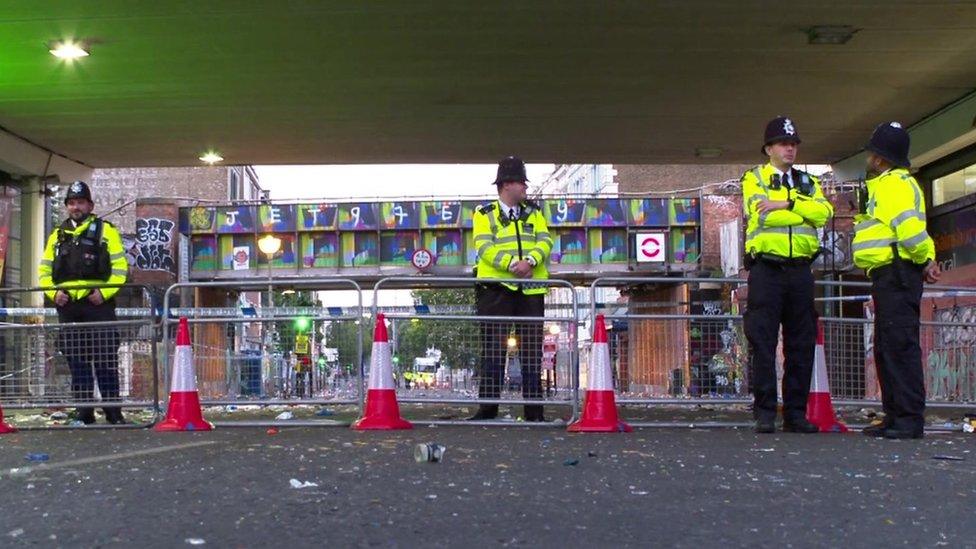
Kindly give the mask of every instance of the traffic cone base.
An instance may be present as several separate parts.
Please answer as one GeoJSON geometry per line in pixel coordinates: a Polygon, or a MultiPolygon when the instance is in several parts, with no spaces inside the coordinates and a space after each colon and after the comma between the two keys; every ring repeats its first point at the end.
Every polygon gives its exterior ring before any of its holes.
{"type": "Polygon", "coordinates": [[[171,388],[166,417],[163,421],[154,426],[154,431],[165,432],[192,431],[209,431],[214,429],[213,425],[203,419],[198,393],[187,319],[183,316],[180,321],[176,342],[173,364],[171,388]]]}
{"type": "Polygon", "coordinates": [[[17,429],[11,425],[5,422],[2,407],[0,407],[0,434],[7,434],[16,433],[17,429]]]}
{"type": "Polygon", "coordinates": [[[584,407],[582,418],[567,427],[568,432],[632,432],[632,427],[619,420],[613,391],[587,391],[584,400],[584,407]]]}
{"type": "Polygon", "coordinates": [[[353,424],[353,430],[401,430],[412,429],[412,424],[400,417],[394,389],[370,389],[367,395],[365,416],[353,424]]]}
{"type": "Polygon", "coordinates": [[[154,430],[162,432],[189,431],[209,431],[214,429],[214,425],[202,418],[198,392],[177,392],[171,393],[168,406],[166,419],[155,426],[154,430]]]}
{"type": "Polygon", "coordinates": [[[588,386],[585,393],[583,410],[581,419],[567,426],[567,432],[631,432],[633,428],[619,420],[616,407],[612,372],[604,316],[598,314],[595,320],[590,363],[587,376],[588,386]]]}
{"type": "Polygon", "coordinates": [[[818,320],[817,325],[818,331],[816,343],[810,393],[808,394],[807,409],[807,420],[818,427],[821,433],[846,433],[850,430],[841,422],[837,420],[832,403],[827,372],[824,345],[824,335],[822,322],[818,320]]]}
{"type": "Polygon", "coordinates": [[[412,424],[404,420],[400,417],[392,371],[392,355],[385,322],[384,314],[377,314],[371,357],[368,388],[364,413],[362,418],[352,424],[351,428],[355,430],[397,430],[412,429],[412,424]]]}
{"type": "Polygon", "coordinates": [[[807,416],[808,420],[819,428],[820,432],[829,433],[847,433],[849,430],[847,426],[841,422],[837,420],[833,408],[830,393],[824,393],[810,393],[808,397],[807,410],[807,416]]]}

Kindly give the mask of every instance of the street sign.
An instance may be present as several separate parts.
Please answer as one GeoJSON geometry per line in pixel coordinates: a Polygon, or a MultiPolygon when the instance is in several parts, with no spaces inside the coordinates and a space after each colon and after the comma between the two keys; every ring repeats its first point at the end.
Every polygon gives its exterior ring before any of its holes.
{"type": "Polygon", "coordinates": [[[306,334],[296,334],[295,341],[295,348],[294,352],[297,354],[301,354],[305,355],[309,354],[309,336],[306,334]]]}
{"type": "Polygon", "coordinates": [[[636,254],[638,263],[662,263],[666,261],[665,233],[661,232],[653,233],[636,233],[636,254]]]}
{"type": "Polygon", "coordinates": [[[411,258],[411,262],[416,269],[423,271],[432,265],[434,261],[434,256],[430,251],[424,248],[415,250],[411,258]]]}

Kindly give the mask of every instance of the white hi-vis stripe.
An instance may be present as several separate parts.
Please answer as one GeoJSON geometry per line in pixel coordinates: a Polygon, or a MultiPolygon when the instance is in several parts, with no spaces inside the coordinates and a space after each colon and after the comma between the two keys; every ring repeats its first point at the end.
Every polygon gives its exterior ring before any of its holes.
{"type": "Polygon", "coordinates": [[[810,388],[810,393],[829,393],[830,391],[826,365],[824,348],[822,344],[817,344],[815,348],[814,367],[813,377],[810,388]]]}
{"type": "Polygon", "coordinates": [[[368,389],[394,389],[392,370],[392,361],[390,345],[388,342],[374,342],[372,350],[370,373],[368,389]]]}
{"type": "Polygon", "coordinates": [[[192,347],[179,345],[175,347],[173,378],[171,384],[171,392],[196,392],[197,388],[193,364],[192,347]]]}
{"type": "Polygon", "coordinates": [[[607,343],[593,343],[591,351],[591,356],[587,386],[587,390],[598,391],[613,391],[613,383],[609,352],[609,347],[607,343]]]}

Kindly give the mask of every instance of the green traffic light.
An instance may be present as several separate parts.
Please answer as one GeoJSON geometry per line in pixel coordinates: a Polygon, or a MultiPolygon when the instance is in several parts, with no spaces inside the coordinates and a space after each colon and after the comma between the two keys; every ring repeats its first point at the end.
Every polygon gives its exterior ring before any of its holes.
{"type": "Polygon", "coordinates": [[[295,328],[300,331],[304,331],[309,329],[311,322],[309,318],[305,317],[300,317],[295,319],[294,324],[295,328]]]}

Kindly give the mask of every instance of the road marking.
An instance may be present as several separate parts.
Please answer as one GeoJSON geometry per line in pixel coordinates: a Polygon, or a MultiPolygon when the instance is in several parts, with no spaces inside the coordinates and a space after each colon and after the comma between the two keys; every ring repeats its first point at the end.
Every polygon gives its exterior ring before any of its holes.
{"type": "Polygon", "coordinates": [[[197,447],[208,446],[218,444],[220,441],[200,441],[190,443],[153,448],[92,457],[55,463],[45,463],[33,466],[13,468],[0,472],[0,476],[23,476],[31,473],[111,461],[169,452],[197,447]]]}

